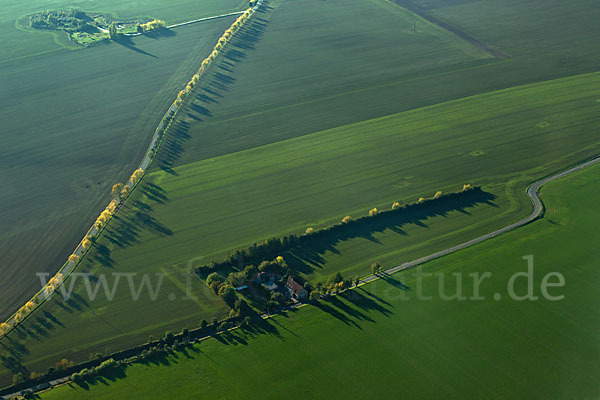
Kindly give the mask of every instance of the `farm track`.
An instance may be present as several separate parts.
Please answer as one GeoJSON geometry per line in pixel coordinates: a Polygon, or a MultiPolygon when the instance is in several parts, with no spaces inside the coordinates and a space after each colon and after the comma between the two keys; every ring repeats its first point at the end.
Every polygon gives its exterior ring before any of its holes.
{"type": "MultiPolygon", "coordinates": [[[[240,11],[223,14],[215,16],[201,18],[193,20],[167,26],[166,29],[170,29],[202,22],[212,20],[243,14],[246,10],[240,11]]],[[[144,35],[144,33],[129,33],[124,36],[133,37],[144,35]]]]}

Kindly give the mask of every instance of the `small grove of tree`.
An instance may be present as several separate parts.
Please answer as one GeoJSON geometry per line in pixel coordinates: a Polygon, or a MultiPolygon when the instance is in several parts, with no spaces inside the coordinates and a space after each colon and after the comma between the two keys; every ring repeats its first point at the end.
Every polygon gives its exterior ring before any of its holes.
{"type": "Polygon", "coordinates": [[[124,185],[121,183],[117,183],[112,186],[111,193],[112,197],[116,199],[120,198],[123,188],[124,185]]]}
{"type": "Polygon", "coordinates": [[[112,217],[116,209],[117,204],[116,200],[112,200],[109,204],[106,209],[102,212],[95,222],[94,225],[97,229],[102,229],[108,222],[112,217]]]}
{"type": "MultiPolygon", "coordinates": [[[[14,318],[15,323],[19,323],[23,321],[27,315],[28,315],[35,309],[36,305],[33,301],[29,301],[23,306],[15,313],[14,318]]],[[[10,329],[10,325],[6,324],[4,334],[10,329]]]]}
{"type": "Polygon", "coordinates": [[[13,385],[17,385],[23,383],[27,380],[27,378],[24,372],[19,372],[15,374],[14,373],[12,383],[13,381],[13,385]]]}
{"type": "Polygon", "coordinates": [[[314,233],[315,232],[314,228],[310,227],[309,227],[305,230],[305,234],[309,235],[314,233]]]}
{"type": "Polygon", "coordinates": [[[376,216],[379,212],[377,208],[372,208],[371,210],[370,208],[368,215],[371,216],[376,216]]]}
{"type": "Polygon", "coordinates": [[[371,270],[374,275],[375,275],[379,274],[382,270],[382,268],[380,264],[376,262],[372,264],[371,265],[371,270]]]}
{"type": "Polygon", "coordinates": [[[442,191],[437,191],[434,195],[434,197],[432,198],[436,199],[440,198],[442,195],[442,191]]]}
{"type": "Polygon", "coordinates": [[[6,335],[11,328],[11,325],[5,322],[4,322],[0,324],[0,336],[2,336],[6,335]]]}
{"type": "Polygon", "coordinates": [[[396,201],[392,205],[392,210],[396,210],[400,208],[401,208],[401,203],[396,201]]]}
{"type": "Polygon", "coordinates": [[[62,360],[56,363],[55,369],[58,370],[64,370],[73,365],[73,362],[72,362],[65,358],[62,359],[62,360]]]}
{"type": "Polygon", "coordinates": [[[71,254],[68,259],[69,262],[77,263],[78,262],[80,258],[79,256],[75,254],[71,254]]]}
{"type": "Polygon", "coordinates": [[[420,197],[417,202],[417,204],[420,204],[424,202],[426,200],[422,197],[420,197]]]}
{"type": "Polygon", "coordinates": [[[462,190],[463,192],[467,190],[471,189],[471,184],[464,184],[462,190]]]}
{"type": "Polygon", "coordinates": [[[140,24],[136,26],[136,30],[141,33],[141,32],[145,32],[157,30],[162,29],[166,27],[165,21],[156,19],[153,20],[148,22],[140,24]]]}
{"type": "Polygon", "coordinates": [[[129,182],[133,185],[134,185],[140,180],[144,173],[144,170],[140,168],[139,168],[134,171],[129,180],[129,182]]]}
{"type": "MultiPolygon", "coordinates": [[[[37,304],[30,300],[15,313],[14,318],[15,323],[19,323],[24,320],[26,316],[30,314],[35,308],[37,304]]],[[[10,326],[7,327],[10,328],[10,326]]]]}
{"type": "Polygon", "coordinates": [[[321,294],[319,291],[315,290],[314,290],[310,292],[309,297],[309,301],[314,302],[318,302],[321,298],[321,294]]]}
{"type": "Polygon", "coordinates": [[[119,39],[120,37],[120,35],[117,29],[116,23],[114,22],[112,22],[109,26],[108,30],[110,39],[115,40],[119,39]]]}
{"type": "Polygon", "coordinates": [[[89,249],[91,247],[92,243],[91,239],[88,237],[87,237],[82,240],[81,245],[84,249],[89,249]]]}
{"type": "Polygon", "coordinates": [[[62,284],[64,278],[62,274],[63,273],[58,273],[52,278],[50,280],[47,284],[44,290],[46,293],[48,295],[54,291],[62,284]]]}
{"type": "Polygon", "coordinates": [[[124,185],[121,191],[120,196],[122,198],[126,198],[129,193],[131,189],[132,188],[128,185],[124,185]]]}
{"type": "Polygon", "coordinates": [[[342,219],[342,223],[346,224],[352,221],[352,220],[351,216],[346,216],[342,219]]]}
{"type": "Polygon", "coordinates": [[[225,285],[221,285],[218,291],[218,294],[228,306],[232,307],[234,305],[236,298],[237,300],[237,295],[234,288],[227,284],[223,284],[225,285]]]}

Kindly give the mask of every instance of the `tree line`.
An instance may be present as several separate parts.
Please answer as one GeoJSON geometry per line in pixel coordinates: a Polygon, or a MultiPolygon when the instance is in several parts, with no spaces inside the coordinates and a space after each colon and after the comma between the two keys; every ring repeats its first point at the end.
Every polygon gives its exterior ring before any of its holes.
{"type": "Polygon", "coordinates": [[[266,260],[273,259],[278,256],[310,241],[317,240],[327,235],[336,233],[349,225],[356,226],[367,223],[374,218],[385,218],[395,213],[408,213],[440,203],[458,198],[472,191],[481,190],[479,186],[464,185],[461,191],[447,194],[437,191],[430,200],[421,197],[414,203],[409,204],[393,203],[391,209],[382,211],[377,208],[373,208],[368,211],[368,215],[355,219],[350,216],[343,217],[340,223],[319,229],[308,227],[303,234],[291,234],[281,237],[270,238],[261,243],[256,243],[245,249],[237,250],[224,261],[214,262],[196,267],[196,273],[203,277],[213,272],[223,273],[241,268],[245,265],[258,265],[266,260]]]}
{"type": "Polygon", "coordinates": [[[199,82],[200,78],[209,68],[216,59],[226,44],[232,39],[236,32],[240,30],[244,23],[249,20],[254,11],[252,8],[249,8],[235,20],[233,24],[228,28],[218,40],[209,56],[203,60],[196,74],[193,75],[190,81],[186,84],[185,88],[179,92],[174,103],[176,107],[179,107],[187,96],[199,82]]]}

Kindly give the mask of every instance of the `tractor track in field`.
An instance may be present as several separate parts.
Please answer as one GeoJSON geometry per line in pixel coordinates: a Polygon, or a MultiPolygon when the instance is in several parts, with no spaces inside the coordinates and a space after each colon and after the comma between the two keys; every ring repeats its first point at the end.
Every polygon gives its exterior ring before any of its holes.
{"type": "Polygon", "coordinates": [[[440,28],[449,32],[459,38],[469,43],[473,46],[485,52],[493,57],[500,59],[509,57],[509,55],[500,50],[493,47],[479,40],[465,32],[428,13],[410,0],[390,0],[392,3],[397,5],[410,11],[423,19],[440,28]]]}

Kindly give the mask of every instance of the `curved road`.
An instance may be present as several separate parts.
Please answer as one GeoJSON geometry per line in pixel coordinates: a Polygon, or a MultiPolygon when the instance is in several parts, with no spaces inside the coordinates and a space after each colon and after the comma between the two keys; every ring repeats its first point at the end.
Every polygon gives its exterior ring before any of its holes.
{"type": "Polygon", "coordinates": [[[493,238],[527,224],[533,221],[541,216],[544,209],[543,204],[538,195],[539,188],[547,183],[565,176],[600,162],[600,156],[597,157],[567,170],[542,179],[532,184],[527,190],[527,194],[531,200],[534,206],[534,210],[528,217],[495,231],[441,251],[399,265],[389,269],[377,275],[370,276],[361,280],[360,283],[367,283],[379,279],[379,275],[384,274],[392,274],[404,270],[409,269],[424,263],[466,248],[484,241],[493,238]]]}

